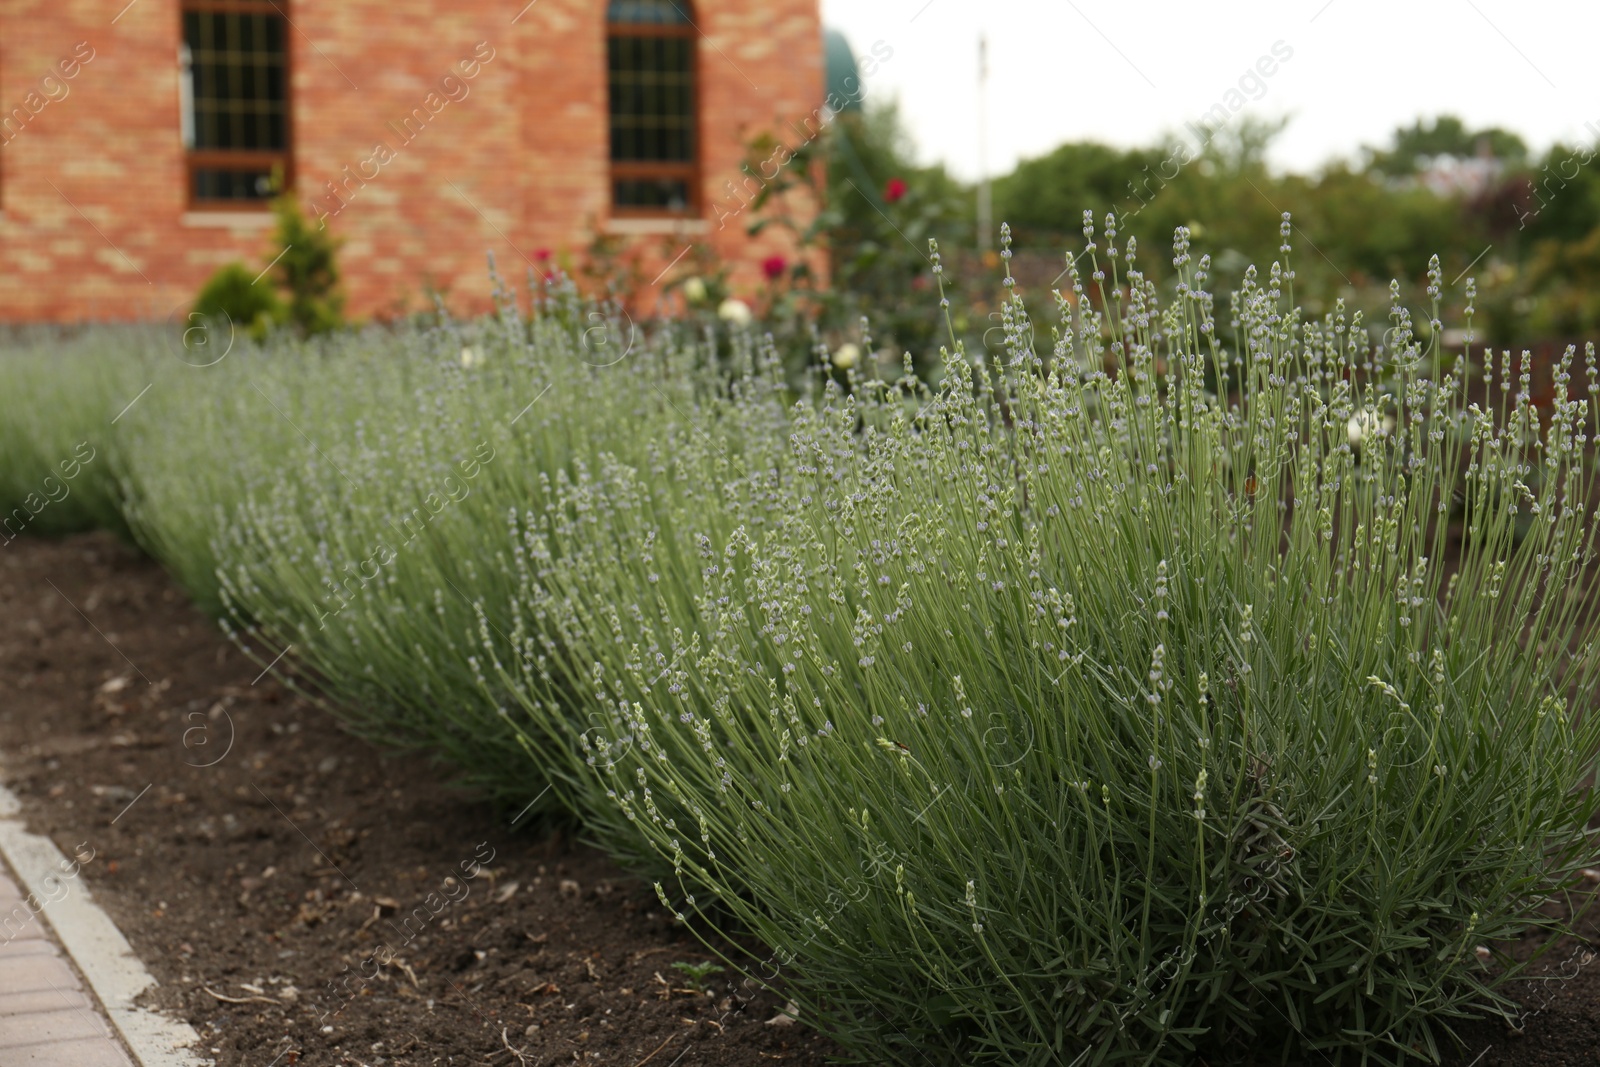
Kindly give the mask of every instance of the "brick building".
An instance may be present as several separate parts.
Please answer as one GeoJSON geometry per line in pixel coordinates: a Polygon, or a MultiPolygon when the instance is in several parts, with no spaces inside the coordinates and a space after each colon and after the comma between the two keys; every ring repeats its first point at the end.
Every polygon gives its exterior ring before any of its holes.
{"type": "Polygon", "coordinates": [[[283,172],[308,211],[344,241],[340,260],[352,314],[367,316],[420,307],[427,292],[440,288],[457,311],[481,310],[490,296],[484,253],[492,249],[506,276],[582,260],[598,236],[632,251],[650,275],[692,244],[713,250],[732,266],[735,289],[757,286],[763,257],[794,254],[776,228],[750,239],[739,215],[753,180],[741,171],[749,138],[768,130],[791,142],[813,135],[823,117],[824,44],[815,0],[468,0],[0,0],[0,322],[162,319],[186,310],[207,276],[230,260],[263,265],[272,257],[271,174],[283,172]]]}

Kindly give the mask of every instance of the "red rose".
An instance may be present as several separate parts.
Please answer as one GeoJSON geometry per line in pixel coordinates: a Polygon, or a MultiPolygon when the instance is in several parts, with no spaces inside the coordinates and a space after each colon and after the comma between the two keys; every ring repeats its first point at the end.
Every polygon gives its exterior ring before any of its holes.
{"type": "Polygon", "coordinates": [[[884,199],[890,203],[895,203],[904,197],[908,190],[908,185],[903,179],[896,177],[890,179],[885,186],[884,199]]]}
{"type": "Polygon", "coordinates": [[[788,267],[786,261],[782,255],[772,255],[762,261],[762,270],[769,281],[775,281],[783,275],[788,267]]]}
{"type": "Polygon", "coordinates": [[[537,248],[534,253],[534,259],[541,261],[547,261],[551,256],[551,251],[547,248],[537,248]]]}

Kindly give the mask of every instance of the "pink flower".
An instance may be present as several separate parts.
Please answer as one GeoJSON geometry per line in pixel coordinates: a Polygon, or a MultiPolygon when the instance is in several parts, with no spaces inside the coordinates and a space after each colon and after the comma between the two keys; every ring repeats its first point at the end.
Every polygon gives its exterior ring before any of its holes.
{"type": "Polygon", "coordinates": [[[886,184],[884,192],[884,199],[890,203],[895,203],[904,197],[908,191],[908,185],[901,177],[890,178],[886,184]]]}
{"type": "Polygon", "coordinates": [[[769,281],[775,281],[783,275],[787,268],[787,263],[784,257],[780,255],[772,255],[762,261],[762,270],[769,281]]]}
{"type": "Polygon", "coordinates": [[[534,253],[534,258],[541,262],[549,260],[551,256],[551,251],[547,248],[537,248],[534,253]]]}

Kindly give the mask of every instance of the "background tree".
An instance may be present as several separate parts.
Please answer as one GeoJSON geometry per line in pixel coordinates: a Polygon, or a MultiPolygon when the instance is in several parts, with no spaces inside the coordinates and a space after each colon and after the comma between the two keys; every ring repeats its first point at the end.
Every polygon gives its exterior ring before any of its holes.
{"type": "Polygon", "coordinates": [[[1415,175],[1426,166],[1428,160],[1442,156],[1464,159],[1483,156],[1514,165],[1524,163],[1528,155],[1527,145],[1519,135],[1496,126],[1471,130],[1458,116],[1441,115],[1429,120],[1420,119],[1408,127],[1396,128],[1387,148],[1365,147],[1369,168],[1391,178],[1415,175]]]}

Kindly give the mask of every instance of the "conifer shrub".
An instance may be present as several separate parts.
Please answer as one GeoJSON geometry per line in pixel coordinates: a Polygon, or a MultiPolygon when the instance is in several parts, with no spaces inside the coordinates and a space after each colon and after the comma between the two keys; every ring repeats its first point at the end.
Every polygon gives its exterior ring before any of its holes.
{"type": "Polygon", "coordinates": [[[274,329],[288,324],[302,337],[330,333],[344,326],[341,274],[336,260],[340,241],[323,228],[313,227],[304,215],[296,195],[282,191],[270,203],[276,223],[270,248],[259,271],[237,261],[223,265],[207,280],[196,300],[191,318],[200,329],[215,330],[219,337],[238,332],[259,343],[274,329]]]}
{"type": "Polygon", "coordinates": [[[344,325],[343,307],[345,298],[341,286],[341,275],[337,263],[337,251],[341,242],[322,227],[313,227],[302,211],[294,192],[282,192],[272,201],[272,209],[277,222],[274,237],[276,259],[268,267],[287,296],[283,315],[303,336],[330,332],[344,325]]]}

